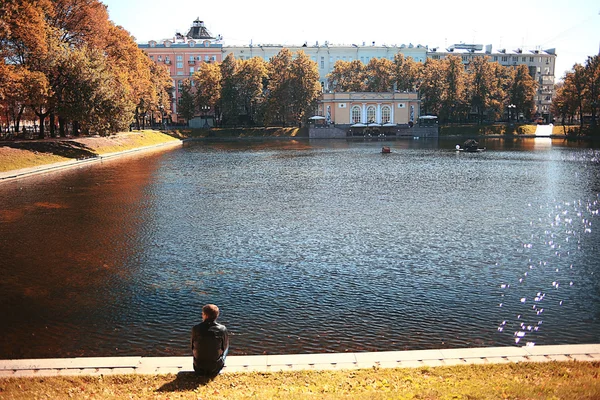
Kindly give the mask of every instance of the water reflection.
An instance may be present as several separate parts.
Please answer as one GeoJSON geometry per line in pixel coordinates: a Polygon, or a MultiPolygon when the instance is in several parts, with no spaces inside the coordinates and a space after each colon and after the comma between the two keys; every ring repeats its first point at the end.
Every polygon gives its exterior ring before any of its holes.
{"type": "Polygon", "coordinates": [[[454,152],[455,138],[432,141],[406,140],[383,142],[392,148],[392,154],[380,155],[382,142],[310,141],[250,141],[189,143],[182,149],[2,185],[0,220],[1,267],[0,300],[1,333],[0,358],[27,357],[188,354],[189,328],[198,321],[202,304],[215,301],[223,310],[222,320],[232,331],[233,354],[290,353],[411,349],[449,347],[599,342],[598,312],[600,301],[597,261],[599,170],[596,150],[554,142],[540,148],[535,141],[487,139],[485,153],[467,154],[454,152]]]}

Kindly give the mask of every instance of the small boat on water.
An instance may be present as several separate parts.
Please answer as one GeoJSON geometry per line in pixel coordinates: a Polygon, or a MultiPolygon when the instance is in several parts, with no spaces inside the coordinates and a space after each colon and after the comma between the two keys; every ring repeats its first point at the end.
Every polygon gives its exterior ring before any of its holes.
{"type": "Polygon", "coordinates": [[[464,142],[462,148],[460,145],[456,145],[456,151],[475,152],[481,152],[486,150],[486,148],[481,148],[480,149],[479,144],[476,140],[472,139],[469,139],[464,142]]]}
{"type": "Polygon", "coordinates": [[[391,150],[389,146],[383,146],[381,152],[383,154],[391,153],[391,150]]]}

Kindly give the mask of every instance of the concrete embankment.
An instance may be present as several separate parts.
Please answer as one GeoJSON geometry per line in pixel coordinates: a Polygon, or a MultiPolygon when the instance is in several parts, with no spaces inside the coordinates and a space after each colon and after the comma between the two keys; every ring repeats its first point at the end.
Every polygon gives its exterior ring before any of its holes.
{"type": "MultiPolygon", "coordinates": [[[[304,370],[341,370],[371,368],[395,368],[428,367],[456,365],[564,361],[600,362],[600,344],[584,344],[582,345],[563,345],[448,349],[352,353],[229,356],[222,373],[243,372],[266,372],[304,370]]],[[[0,377],[24,377],[86,375],[133,374],[163,374],[193,371],[192,356],[185,357],[101,357],[48,359],[0,360],[0,377]]]]}
{"type": "Polygon", "coordinates": [[[161,150],[176,147],[181,147],[184,142],[180,140],[173,140],[171,141],[119,151],[109,153],[93,155],[88,157],[32,167],[0,172],[0,183],[6,182],[31,176],[59,171],[72,168],[82,167],[91,164],[105,161],[129,155],[138,154],[161,150]]]}

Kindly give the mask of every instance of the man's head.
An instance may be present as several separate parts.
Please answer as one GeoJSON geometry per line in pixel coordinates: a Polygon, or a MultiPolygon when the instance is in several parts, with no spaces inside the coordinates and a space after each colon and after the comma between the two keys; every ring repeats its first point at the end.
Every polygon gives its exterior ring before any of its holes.
{"type": "Polygon", "coordinates": [[[219,315],[219,309],[216,305],[212,304],[208,304],[202,307],[202,316],[203,320],[209,321],[213,321],[217,319],[219,315]]]}

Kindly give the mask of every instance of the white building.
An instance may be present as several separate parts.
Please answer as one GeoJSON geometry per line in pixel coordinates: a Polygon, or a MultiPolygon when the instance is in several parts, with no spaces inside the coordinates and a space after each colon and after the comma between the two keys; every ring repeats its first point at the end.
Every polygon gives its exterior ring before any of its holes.
{"type": "Polygon", "coordinates": [[[358,60],[367,65],[372,58],[385,58],[393,61],[395,55],[399,52],[403,54],[405,58],[409,57],[418,62],[425,62],[427,55],[427,46],[409,44],[395,45],[375,45],[375,43],[368,44],[334,45],[328,43],[320,44],[318,42],[313,45],[289,45],[265,44],[242,46],[223,46],[223,59],[229,54],[233,54],[236,59],[247,59],[258,56],[267,61],[272,57],[278,54],[283,48],[287,48],[293,53],[303,51],[318,65],[321,83],[324,90],[328,91],[327,75],[331,72],[336,61],[340,60],[349,62],[358,60]]]}
{"type": "Polygon", "coordinates": [[[463,64],[467,64],[475,57],[487,56],[493,62],[497,62],[504,66],[515,66],[523,64],[528,66],[530,74],[538,84],[537,94],[535,98],[536,116],[544,119],[549,123],[550,115],[550,107],[554,93],[555,70],[556,54],[555,49],[549,49],[545,50],[537,49],[533,50],[517,49],[513,50],[505,49],[494,49],[491,44],[484,46],[480,44],[456,44],[446,48],[430,48],[426,56],[433,59],[442,59],[448,55],[457,55],[461,56],[463,64]]]}

